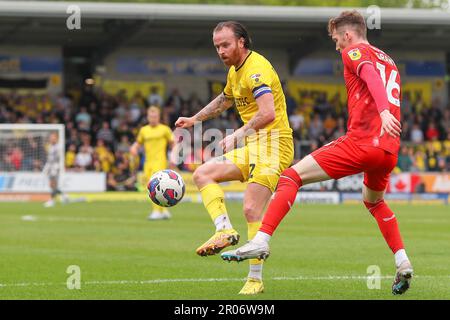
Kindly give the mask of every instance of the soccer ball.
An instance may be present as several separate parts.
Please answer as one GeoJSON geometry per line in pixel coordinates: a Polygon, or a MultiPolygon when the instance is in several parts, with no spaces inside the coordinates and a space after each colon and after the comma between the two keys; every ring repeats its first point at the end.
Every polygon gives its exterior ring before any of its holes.
{"type": "Polygon", "coordinates": [[[185,185],[183,180],[181,176],[176,172],[172,170],[168,169],[166,170],[159,171],[152,175],[147,186],[148,191],[150,199],[156,204],[163,207],[170,207],[175,205],[183,198],[185,191],[185,185]]]}

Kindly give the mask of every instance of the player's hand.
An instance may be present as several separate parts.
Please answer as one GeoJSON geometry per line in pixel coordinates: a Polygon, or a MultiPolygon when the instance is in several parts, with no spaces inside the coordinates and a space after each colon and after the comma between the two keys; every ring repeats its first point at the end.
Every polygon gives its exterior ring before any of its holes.
{"type": "Polygon", "coordinates": [[[130,148],[130,152],[131,156],[136,157],[138,154],[138,150],[139,146],[133,145],[130,148]]]}
{"type": "Polygon", "coordinates": [[[380,113],[380,116],[382,120],[382,125],[380,137],[381,137],[386,133],[395,138],[400,136],[401,132],[401,123],[391,114],[389,110],[386,109],[380,113]]]}
{"type": "Polygon", "coordinates": [[[237,146],[244,136],[243,132],[241,129],[237,129],[233,134],[227,136],[222,140],[219,143],[224,153],[226,153],[236,148],[237,146]]]}
{"type": "Polygon", "coordinates": [[[193,117],[179,117],[175,123],[175,126],[181,128],[188,128],[194,125],[195,123],[195,119],[194,121],[193,117]]]}

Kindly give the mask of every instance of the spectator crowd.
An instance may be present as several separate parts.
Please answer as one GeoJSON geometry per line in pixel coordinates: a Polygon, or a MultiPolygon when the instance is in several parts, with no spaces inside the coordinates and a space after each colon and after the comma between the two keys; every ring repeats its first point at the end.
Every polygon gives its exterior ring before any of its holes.
{"type": "MultiPolygon", "coordinates": [[[[137,171],[142,168],[143,156],[136,158],[130,156],[129,149],[135,138],[140,127],[146,124],[146,106],[155,105],[161,108],[162,122],[174,128],[174,123],[179,116],[191,116],[200,110],[208,101],[201,101],[196,93],[185,96],[176,89],[169,93],[167,98],[162,97],[154,88],[150,88],[148,94],[138,93],[128,98],[125,91],[112,95],[87,84],[80,94],[70,94],[53,97],[33,94],[21,95],[12,91],[5,94],[0,94],[0,123],[65,123],[65,162],[66,170],[84,171],[91,170],[107,172],[107,181],[109,190],[136,190],[137,171]]],[[[420,96],[412,98],[404,93],[402,104],[402,144],[396,171],[446,171],[450,171],[450,106],[442,106],[437,100],[427,106],[420,96]]],[[[289,119],[294,134],[296,161],[308,153],[346,133],[346,106],[337,95],[329,97],[323,92],[302,92],[298,102],[285,91],[289,119]]],[[[43,142],[38,143],[32,137],[25,140],[27,147],[22,149],[19,145],[10,145],[0,144],[0,171],[27,170],[42,170],[42,161],[31,159],[32,152],[44,155],[43,142]]],[[[202,129],[215,128],[225,133],[225,129],[237,129],[242,123],[233,107],[218,118],[205,122],[202,129]]],[[[180,169],[187,170],[195,170],[194,157],[199,157],[204,159],[203,155],[185,154],[180,169]]]]}

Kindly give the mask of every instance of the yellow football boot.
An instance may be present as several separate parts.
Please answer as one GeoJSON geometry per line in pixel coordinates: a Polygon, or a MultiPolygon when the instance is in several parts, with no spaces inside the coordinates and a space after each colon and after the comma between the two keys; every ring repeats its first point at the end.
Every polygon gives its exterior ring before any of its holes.
{"type": "Polygon", "coordinates": [[[201,256],[215,255],[225,248],[232,245],[236,245],[239,241],[240,237],[236,230],[232,229],[225,229],[216,232],[212,237],[198,248],[196,249],[196,253],[201,256]]]}
{"type": "Polygon", "coordinates": [[[239,293],[241,295],[253,295],[261,293],[265,292],[264,291],[264,286],[262,280],[257,279],[253,278],[248,278],[244,286],[239,293]]]}

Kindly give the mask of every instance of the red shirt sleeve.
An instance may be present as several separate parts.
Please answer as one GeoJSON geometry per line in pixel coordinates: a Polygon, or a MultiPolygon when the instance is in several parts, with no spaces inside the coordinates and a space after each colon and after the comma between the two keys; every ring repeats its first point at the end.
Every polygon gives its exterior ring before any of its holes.
{"type": "Polygon", "coordinates": [[[376,71],[372,64],[362,64],[360,68],[360,77],[366,84],[374,100],[377,107],[378,112],[380,113],[386,109],[389,109],[389,104],[387,94],[382,80],[380,76],[376,71]]]}
{"type": "Polygon", "coordinates": [[[367,64],[365,63],[373,64],[369,52],[365,46],[355,45],[356,46],[351,46],[347,48],[342,51],[342,56],[343,64],[352,72],[358,76],[361,70],[362,65],[367,64]]]}

